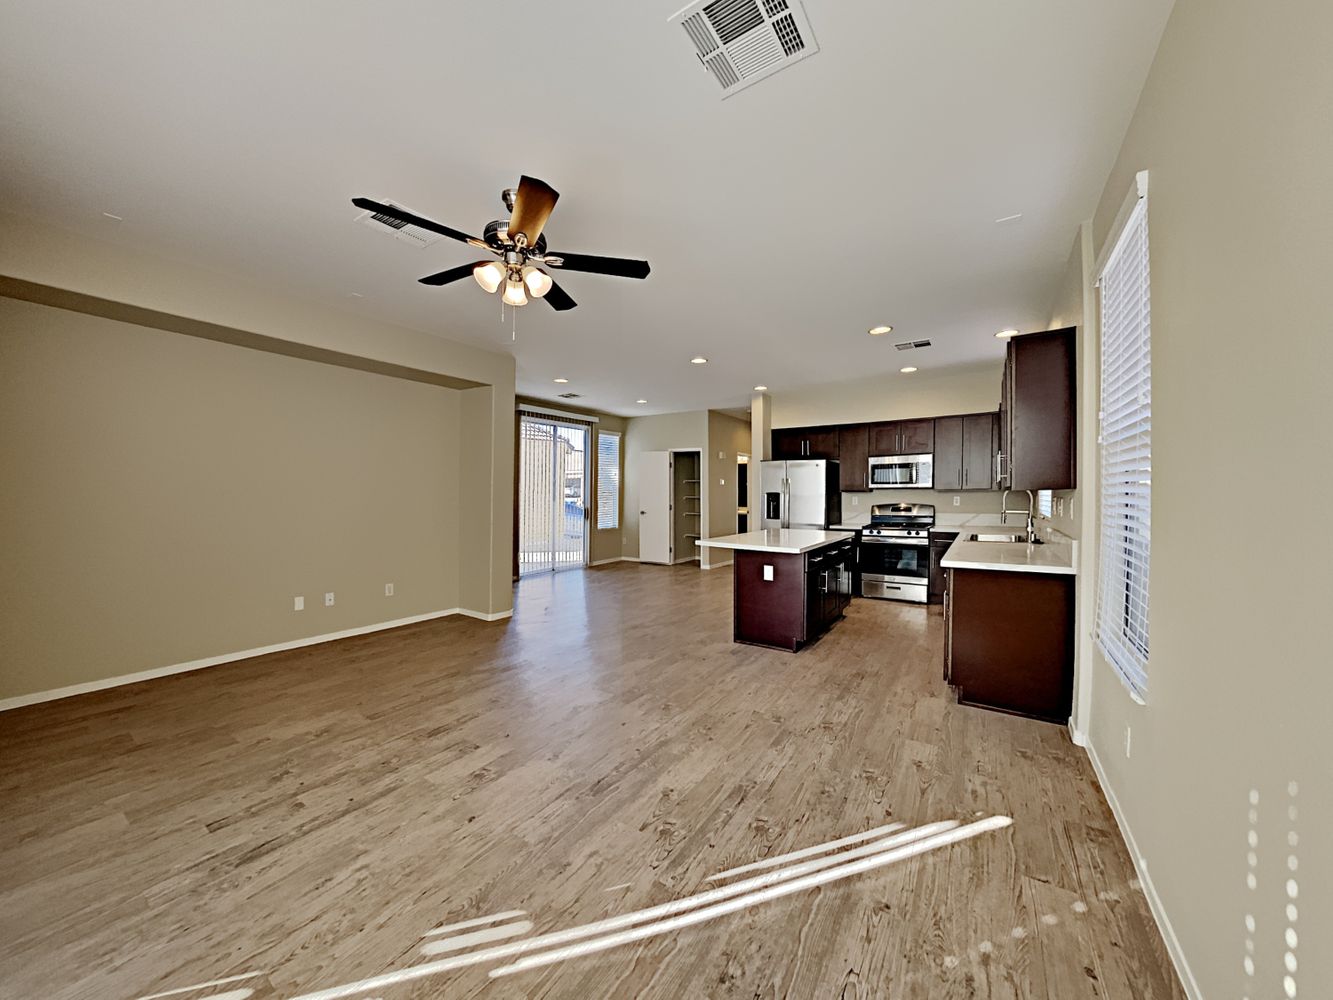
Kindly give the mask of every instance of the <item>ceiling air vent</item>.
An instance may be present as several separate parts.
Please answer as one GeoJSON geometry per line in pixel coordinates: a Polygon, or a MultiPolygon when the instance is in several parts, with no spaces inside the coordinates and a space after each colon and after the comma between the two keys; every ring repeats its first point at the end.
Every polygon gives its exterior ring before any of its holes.
{"type": "Polygon", "coordinates": [[[696,57],[720,85],[725,98],[819,51],[800,0],[697,0],[669,18],[669,22],[681,24],[696,51],[696,57]]]}
{"type": "Polygon", "coordinates": [[[581,398],[581,394],[574,392],[558,393],[559,398],[566,399],[574,399],[581,398]]]}
{"type": "MultiPolygon", "coordinates": [[[[434,244],[445,237],[441,235],[418,227],[371,211],[364,211],[356,217],[355,221],[369,226],[379,232],[411,245],[423,248],[434,244]]],[[[383,203],[416,215],[421,214],[396,202],[387,201],[383,203]]]]}
{"type": "Polygon", "coordinates": [[[931,347],[933,343],[929,340],[917,340],[898,343],[894,345],[897,350],[902,351],[931,347]]]}

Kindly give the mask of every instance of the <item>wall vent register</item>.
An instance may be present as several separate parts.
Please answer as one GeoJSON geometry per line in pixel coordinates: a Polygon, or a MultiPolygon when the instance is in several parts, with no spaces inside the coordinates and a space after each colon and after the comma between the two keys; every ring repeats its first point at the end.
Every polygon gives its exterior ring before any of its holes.
{"type": "Polygon", "coordinates": [[[818,49],[803,8],[797,0],[697,0],[670,17],[668,22],[681,24],[702,66],[711,74],[722,89],[724,98],[750,86],[792,64],[816,53],[818,49]]]}

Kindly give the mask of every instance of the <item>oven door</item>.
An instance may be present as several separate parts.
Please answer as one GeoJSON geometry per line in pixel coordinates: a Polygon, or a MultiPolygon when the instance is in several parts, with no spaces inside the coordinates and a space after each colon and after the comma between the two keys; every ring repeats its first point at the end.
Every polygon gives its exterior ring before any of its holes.
{"type": "Polygon", "coordinates": [[[933,455],[914,455],[912,456],[897,456],[873,457],[869,459],[868,477],[870,489],[911,488],[931,488],[933,484],[933,455]]]}
{"type": "Polygon", "coordinates": [[[913,538],[892,538],[863,535],[858,550],[858,567],[862,582],[863,596],[909,600],[923,603],[927,600],[929,577],[929,537],[913,538]]]}

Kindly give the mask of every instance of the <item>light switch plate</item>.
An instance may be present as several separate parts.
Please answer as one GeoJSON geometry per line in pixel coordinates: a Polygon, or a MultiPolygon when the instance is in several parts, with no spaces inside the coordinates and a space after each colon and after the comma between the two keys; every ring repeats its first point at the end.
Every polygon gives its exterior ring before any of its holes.
{"type": "Polygon", "coordinates": [[[952,501],[954,506],[959,506],[961,500],[960,496],[954,495],[952,501]]]}
{"type": "Polygon", "coordinates": [[[304,610],[304,596],[296,596],[294,599],[294,611],[300,611],[304,610]]]}
{"type": "Polygon", "coordinates": [[[763,565],[763,580],[771,583],[774,579],[774,567],[771,565],[763,565]]]}

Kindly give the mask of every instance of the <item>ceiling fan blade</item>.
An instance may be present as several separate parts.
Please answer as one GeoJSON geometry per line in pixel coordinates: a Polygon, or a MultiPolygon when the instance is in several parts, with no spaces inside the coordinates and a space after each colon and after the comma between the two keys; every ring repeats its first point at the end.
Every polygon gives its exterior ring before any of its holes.
{"type": "Polygon", "coordinates": [[[463,242],[470,243],[483,249],[488,249],[480,239],[396,207],[360,197],[352,200],[354,206],[394,220],[408,224],[463,242]]]}
{"type": "Polygon", "coordinates": [[[439,272],[419,279],[420,283],[433,286],[442,286],[471,276],[475,268],[489,262],[485,261],[478,261],[439,272]]]}
{"type": "Polygon", "coordinates": [[[508,227],[511,239],[521,232],[526,235],[528,246],[534,246],[559,198],[559,193],[543,181],[523,175],[514,198],[514,205],[508,227]]]}
{"type": "Polygon", "coordinates": [[[640,279],[646,278],[651,271],[648,261],[553,251],[547,254],[545,262],[550,266],[568,270],[603,274],[640,279]]]}
{"type": "Polygon", "coordinates": [[[567,292],[557,284],[553,282],[544,299],[555,311],[563,311],[574,308],[578,305],[567,292]]]}

